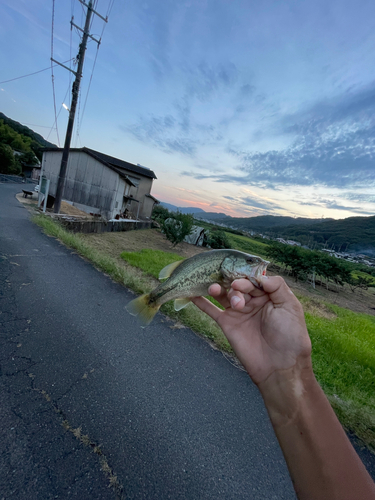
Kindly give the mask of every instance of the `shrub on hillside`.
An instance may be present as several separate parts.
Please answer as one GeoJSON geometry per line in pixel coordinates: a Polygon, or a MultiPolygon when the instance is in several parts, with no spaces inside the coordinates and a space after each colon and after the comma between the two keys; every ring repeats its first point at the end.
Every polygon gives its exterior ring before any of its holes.
{"type": "Polygon", "coordinates": [[[327,280],[332,280],[334,283],[342,285],[351,281],[351,272],[350,267],[347,262],[338,260],[337,258],[331,257],[321,252],[304,249],[300,247],[285,245],[279,243],[273,242],[268,246],[266,253],[272,260],[281,264],[290,269],[292,275],[296,281],[299,279],[305,279],[312,273],[327,280]]]}
{"type": "Polygon", "coordinates": [[[231,246],[228,238],[224,231],[220,230],[216,230],[218,231],[214,231],[210,232],[208,240],[208,244],[211,248],[216,249],[227,249],[231,248],[231,246]]]}
{"type": "Polygon", "coordinates": [[[194,222],[193,216],[190,214],[184,214],[177,212],[179,213],[175,213],[167,219],[162,222],[162,230],[168,240],[172,242],[172,246],[175,247],[179,243],[183,241],[185,237],[189,235],[192,231],[194,222]]]}
{"type": "Polygon", "coordinates": [[[154,208],[152,212],[151,219],[158,221],[160,223],[169,218],[171,215],[168,209],[159,204],[154,206],[154,208]]]}

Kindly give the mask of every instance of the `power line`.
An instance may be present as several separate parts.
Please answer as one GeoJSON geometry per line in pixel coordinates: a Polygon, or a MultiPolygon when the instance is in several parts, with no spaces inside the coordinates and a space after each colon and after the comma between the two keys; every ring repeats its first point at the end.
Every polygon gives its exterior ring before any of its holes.
{"type": "MultiPolygon", "coordinates": [[[[105,23],[102,28],[102,32],[99,39],[99,43],[97,46],[97,50],[92,69],[88,87],[81,117],[79,126],[77,128],[77,137],[79,136],[80,128],[82,125],[84,115],[90,89],[94,71],[95,69],[98,53],[100,45],[106,26],[107,23],[105,23]]],[[[108,5],[106,16],[107,20],[113,7],[114,1],[115,0],[110,0],[110,1],[108,5]]]]}
{"type": "Polygon", "coordinates": [[[55,0],[53,0],[52,3],[52,20],[51,41],[51,76],[52,80],[53,96],[54,110],[56,129],[57,138],[59,147],[60,147],[60,143],[58,130],[57,121],[56,104],[55,91],[54,80],[53,65],[52,61],[53,57],[53,47],[54,25],[54,20],[55,4],[55,0]]]}
{"type": "MultiPolygon", "coordinates": [[[[16,80],[24,78],[40,73],[51,69],[51,66],[48,67],[38,71],[21,76],[4,81],[1,81],[0,84],[11,82],[16,80]]],[[[71,60],[66,60],[68,61],[64,61],[64,63],[67,63],[71,60]]],[[[57,66],[56,64],[52,66],[54,67],[57,66]]]]}
{"type": "Polygon", "coordinates": [[[22,122],[22,125],[26,125],[31,126],[42,128],[50,128],[50,126],[43,126],[35,124],[24,122],[22,122]]]}
{"type": "MultiPolygon", "coordinates": [[[[48,142],[48,139],[52,131],[55,127],[56,120],[57,120],[62,110],[62,107],[60,107],[60,109],[57,115],[57,117],[55,121],[52,126],[51,128],[50,126],[50,131],[46,139],[48,142]]],[[[65,102],[70,89],[70,83],[69,81],[68,87],[63,100],[62,102],[64,103],[65,102]]]]}

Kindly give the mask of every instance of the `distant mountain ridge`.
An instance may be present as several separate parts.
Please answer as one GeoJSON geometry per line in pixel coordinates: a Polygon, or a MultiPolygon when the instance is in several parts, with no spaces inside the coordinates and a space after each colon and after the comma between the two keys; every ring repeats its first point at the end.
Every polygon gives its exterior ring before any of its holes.
{"type": "Polygon", "coordinates": [[[188,213],[195,214],[199,212],[206,213],[201,208],[195,207],[178,207],[168,203],[162,202],[161,201],[161,205],[166,208],[170,211],[175,212],[188,213]]]}
{"type": "Polygon", "coordinates": [[[39,134],[35,132],[28,127],[6,116],[4,113],[0,112],[0,120],[3,120],[5,124],[9,126],[19,133],[32,139],[36,142],[42,147],[56,148],[56,145],[46,140],[39,134]]]}
{"type": "Polygon", "coordinates": [[[344,219],[315,219],[268,215],[253,217],[233,217],[220,213],[207,212],[198,208],[169,206],[163,203],[169,210],[178,211],[185,213],[192,213],[196,219],[202,219],[212,223],[251,233],[253,232],[274,238],[281,238],[294,240],[310,247],[324,248],[330,248],[336,251],[346,251],[356,253],[362,253],[375,256],[375,216],[365,217],[351,217],[344,219]]]}

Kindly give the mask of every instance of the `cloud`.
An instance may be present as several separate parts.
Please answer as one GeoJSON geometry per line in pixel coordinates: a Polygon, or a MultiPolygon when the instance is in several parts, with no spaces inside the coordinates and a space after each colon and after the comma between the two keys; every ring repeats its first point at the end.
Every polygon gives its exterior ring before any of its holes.
{"type": "Polygon", "coordinates": [[[340,194],[340,197],[347,199],[351,201],[356,201],[362,203],[375,203],[375,195],[374,195],[367,193],[347,192],[340,194]]]}
{"type": "MultiPolygon", "coordinates": [[[[294,185],[307,186],[327,186],[341,188],[367,187],[375,185],[375,84],[372,87],[360,90],[353,94],[347,93],[334,100],[316,104],[311,109],[292,115],[282,117],[277,124],[280,134],[294,134],[295,138],[290,147],[281,150],[257,151],[248,151],[231,146],[227,151],[236,159],[238,166],[236,174],[215,174],[203,177],[219,182],[228,182],[241,185],[245,184],[271,188],[294,185]]],[[[198,179],[197,174],[184,172],[198,179]]]]}
{"type": "Polygon", "coordinates": [[[268,179],[266,182],[258,182],[254,183],[249,179],[245,176],[241,175],[222,174],[219,172],[212,174],[203,174],[198,172],[188,171],[182,171],[181,175],[187,176],[199,180],[212,180],[216,182],[227,184],[237,184],[242,186],[246,185],[250,186],[255,185],[260,188],[271,188],[276,191],[280,191],[283,189],[281,187],[271,184],[268,179]]]}
{"type": "Polygon", "coordinates": [[[253,85],[247,84],[245,84],[240,87],[239,92],[241,97],[248,97],[253,95],[256,89],[253,85]]]}
{"type": "Polygon", "coordinates": [[[242,196],[242,195],[238,197],[226,196],[223,197],[239,205],[243,208],[246,206],[255,209],[260,209],[270,211],[283,208],[269,200],[259,197],[255,196],[242,196]]]}
{"type": "Polygon", "coordinates": [[[237,83],[238,77],[238,71],[235,65],[231,62],[224,62],[213,65],[210,64],[205,61],[202,61],[195,67],[186,70],[188,80],[187,91],[187,95],[191,98],[196,98],[202,102],[204,102],[210,99],[220,91],[225,91],[231,88],[237,83]]]}
{"type": "Polygon", "coordinates": [[[168,153],[178,152],[188,156],[194,156],[196,149],[196,147],[193,140],[186,136],[177,136],[175,132],[177,121],[172,115],[167,115],[163,117],[158,117],[152,116],[149,118],[140,117],[138,124],[130,126],[120,126],[120,129],[132,135],[142,142],[155,146],[165,152],[168,153]]]}
{"type": "Polygon", "coordinates": [[[329,199],[330,200],[320,198],[314,202],[313,201],[309,202],[299,202],[300,205],[307,206],[313,206],[333,210],[337,210],[346,211],[354,213],[357,213],[361,215],[374,215],[373,213],[358,207],[354,206],[349,206],[343,205],[339,203],[335,200],[329,199]]]}
{"type": "MultiPolygon", "coordinates": [[[[211,64],[202,59],[196,66],[180,65],[176,71],[170,70],[170,83],[173,87],[173,92],[180,92],[180,96],[173,101],[166,115],[157,116],[153,114],[141,116],[136,124],[120,127],[143,142],[150,144],[168,152],[178,151],[189,156],[194,155],[198,145],[217,144],[223,141],[223,135],[220,131],[220,126],[217,119],[215,125],[207,121],[206,116],[197,118],[192,112],[192,108],[201,109],[203,103],[208,103],[208,107],[217,111],[216,99],[229,99],[238,94],[238,87],[242,93],[248,95],[254,91],[250,84],[241,85],[239,81],[239,73],[235,65],[231,62],[223,62],[211,64]]],[[[244,110],[237,104],[237,111],[230,120],[244,110]]],[[[162,66],[166,68],[167,64],[163,62],[162,66]]],[[[160,41],[158,47],[163,46],[160,41]]],[[[211,111],[207,111],[208,118],[211,111]]]]}

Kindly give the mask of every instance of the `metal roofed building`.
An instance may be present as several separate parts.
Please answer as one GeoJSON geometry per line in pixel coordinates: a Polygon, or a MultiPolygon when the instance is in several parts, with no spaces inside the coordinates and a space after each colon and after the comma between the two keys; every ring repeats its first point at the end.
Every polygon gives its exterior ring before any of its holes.
{"type": "MultiPolygon", "coordinates": [[[[148,168],[133,164],[110,156],[85,147],[70,149],[64,189],[62,199],[76,207],[88,213],[100,214],[107,219],[112,219],[128,210],[134,216],[143,219],[150,218],[155,203],[160,203],[151,194],[152,183],[156,177],[155,173],[148,168]]],[[[42,168],[41,174],[50,180],[50,187],[49,194],[55,197],[63,150],[62,148],[46,148],[43,153],[42,168]]]]}

